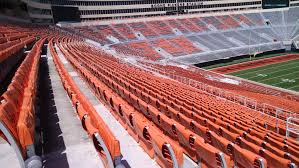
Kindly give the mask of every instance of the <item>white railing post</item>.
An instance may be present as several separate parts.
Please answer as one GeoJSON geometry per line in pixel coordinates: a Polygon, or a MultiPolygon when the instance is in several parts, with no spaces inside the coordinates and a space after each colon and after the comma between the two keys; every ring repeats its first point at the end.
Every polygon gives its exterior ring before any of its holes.
{"type": "Polygon", "coordinates": [[[278,123],[279,125],[278,121],[279,123],[278,119],[279,112],[280,114],[282,111],[282,109],[277,108],[276,111],[276,132],[279,133],[279,130],[278,123]]]}

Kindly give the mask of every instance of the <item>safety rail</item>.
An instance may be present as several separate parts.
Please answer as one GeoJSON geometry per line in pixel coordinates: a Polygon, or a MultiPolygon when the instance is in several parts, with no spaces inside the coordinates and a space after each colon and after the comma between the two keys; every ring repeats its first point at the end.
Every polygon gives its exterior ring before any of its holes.
{"type": "Polygon", "coordinates": [[[287,117],[286,126],[286,137],[289,137],[291,133],[292,134],[296,134],[298,138],[296,139],[299,140],[299,118],[289,117],[288,119],[287,117]]]}
{"type": "MultiPolygon", "coordinates": [[[[273,122],[273,118],[275,121],[276,126],[275,128],[278,133],[280,129],[279,127],[279,123],[285,123],[289,117],[295,118],[298,119],[299,117],[298,113],[293,112],[265,103],[261,103],[254,99],[245,96],[230,92],[226,90],[215,87],[209,85],[189,78],[180,76],[175,74],[174,72],[168,72],[161,70],[155,68],[150,66],[145,67],[151,71],[168,77],[172,79],[188,85],[198,89],[212,95],[241,105],[254,110],[258,111],[267,116],[268,116],[268,123],[273,122]]],[[[268,128],[267,121],[263,127],[268,128]]]]}

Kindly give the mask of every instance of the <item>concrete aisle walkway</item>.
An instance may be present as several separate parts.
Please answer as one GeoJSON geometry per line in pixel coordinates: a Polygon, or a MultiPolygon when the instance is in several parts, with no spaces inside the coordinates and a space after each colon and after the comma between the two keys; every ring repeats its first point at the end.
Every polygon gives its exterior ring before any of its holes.
{"type": "Polygon", "coordinates": [[[0,137],[0,167],[7,168],[20,168],[19,162],[17,158],[17,156],[13,149],[5,140],[0,137]]]}
{"type": "Polygon", "coordinates": [[[44,167],[49,168],[87,168],[96,168],[103,167],[103,164],[96,151],[91,140],[83,128],[66,92],[63,87],[52,57],[49,53],[49,47],[47,57],[42,57],[41,62],[41,69],[44,74],[41,77],[41,82],[40,86],[41,92],[41,124],[43,132],[43,149],[45,153],[43,157],[44,167]]]}

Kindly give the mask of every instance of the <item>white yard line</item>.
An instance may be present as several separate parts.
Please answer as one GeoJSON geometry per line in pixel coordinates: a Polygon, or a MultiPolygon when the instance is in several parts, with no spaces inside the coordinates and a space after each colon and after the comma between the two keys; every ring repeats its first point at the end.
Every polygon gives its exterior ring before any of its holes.
{"type": "MultiPolygon", "coordinates": [[[[280,82],[272,84],[270,85],[276,86],[278,84],[283,83],[287,83],[283,81],[281,82],[280,82]]],[[[297,78],[292,78],[292,80],[296,80],[299,79],[299,77],[297,78]]]]}
{"type": "MultiPolygon", "coordinates": [[[[274,71],[270,73],[266,73],[266,75],[270,75],[277,72],[280,72],[292,69],[297,68],[299,67],[299,66],[296,66],[289,68],[276,71],[274,71]]],[[[258,77],[257,75],[249,78],[246,79],[249,79],[250,81],[250,79],[258,77]]]]}
{"type": "Polygon", "coordinates": [[[285,76],[296,73],[299,73],[299,72],[295,71],[295,72],[290,73],[278,76],[277,76],[270,78],[258,81],[256,82],[261,82],[266,81],[280,77],[285,76]]]}
{"type": "MultiPolygon", "coordinates": [[[[234,75],[240,77],[246,74],[249,74],[261,71],[273,69],[286,66],[297,63],[299,62],[291,62],[289,63],[284,65],[272,67],[272,68],[261,69],[259,70],[247,72],[237,75],[234,75]]],[[[275,65],[273,64],[268,64],[271,65],[275,65]]],[[[256,67],[259,68],[261,67],[256,67]]],[[[267,64],[266,66],[268,66],[267,64]]]]}

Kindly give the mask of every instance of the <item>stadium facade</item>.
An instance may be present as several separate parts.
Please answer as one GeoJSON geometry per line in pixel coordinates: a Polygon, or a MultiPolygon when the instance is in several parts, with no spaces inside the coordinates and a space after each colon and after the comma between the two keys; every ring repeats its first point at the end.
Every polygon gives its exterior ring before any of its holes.
{"type": "Polygon", "coordinates": [[[49,22],[49,23],[61,21],[79,21],[98,20],[119,18],[138,17],[151,16],[168,15],[190,13],[207,13],[227,11],[237,11],[260,10],[267,8],[286,7],[286,8],[299,6],[299,0],[281,0],[273,2],[268,0],[116,0],[62,0],[22,0],[27,4],[29,15],[33,22],[49,22]]]}

